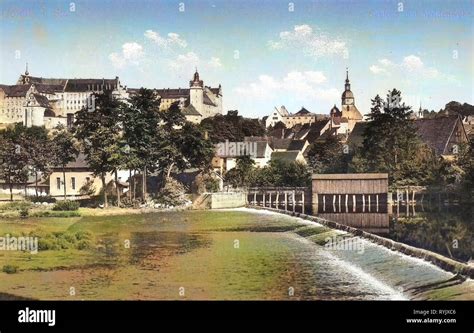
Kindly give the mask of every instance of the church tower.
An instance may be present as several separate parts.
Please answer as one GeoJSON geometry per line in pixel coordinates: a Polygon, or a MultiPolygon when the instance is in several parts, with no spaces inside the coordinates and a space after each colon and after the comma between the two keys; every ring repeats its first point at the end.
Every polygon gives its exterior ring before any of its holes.
{"type": "Polygon", "coordinates": [[[194,106],[194,107],[199,113],[203,114],[203,99],[204,91],[203,82],[204,81],[200,80],[198,70],[197,72],[197,68],[192,81],[190,81],[190,104],[194,106]]]}
{"type": "Polygon", "coordinates": [[[354,127],[356,122],[362,121],[363,117],[355,105],[355,101],[354,96],[351,90],[351,87],[348,75],[348,70],[346,67],[346,73],[345,88],[343,93],[341,97],[341,106],[342,118],[346,118],[348,123],[349,130],[352,131],[353,127],[354,127]]]}
{"type": "Polygon", "coordinates": [[[28,68],[28,63],[26,63],[26,67],[25,72],[23,75],[22,74],[17,84],[29,84],[30,82],[30,78],[28,68]]]}

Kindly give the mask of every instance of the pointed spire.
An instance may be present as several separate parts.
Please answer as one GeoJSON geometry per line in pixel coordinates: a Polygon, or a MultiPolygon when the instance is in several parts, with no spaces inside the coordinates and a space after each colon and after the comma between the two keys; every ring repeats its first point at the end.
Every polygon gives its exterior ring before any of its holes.
{"type": "Polygon", "coordinates": [[[348,74],[348,67],[346,67],[346,73],[345,88],[346,91],[350,91],[350,84],[348,74]]]}
{"type": "Polygon", "coordinates": [[[26,64],[25,75],[28,76],[29,75],[28,68],[28,62],[26,62],[26,64]]]}

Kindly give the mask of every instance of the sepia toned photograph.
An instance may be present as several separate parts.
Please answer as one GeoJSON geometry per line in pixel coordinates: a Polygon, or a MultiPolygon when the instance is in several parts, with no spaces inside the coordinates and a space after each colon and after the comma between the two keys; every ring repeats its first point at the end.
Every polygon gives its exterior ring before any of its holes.
{"type": "Polygon", "coordinates": [[[293,1],[221,0],[0,0],[0,305],[9,311],[0,316],[0,332],[3,319],[22,329],[54,328],[78,311],[104,308],[99,301],[106,301],[133,319],[135,306],[151,309],[188,306],[195,308],[251,307],[257,311],[269,306],[292,311],[299,306],[309,310],[338,306],[345,311],[379,311],[407,329],[438,327],[447,333],[466,321],[474,299],[474,4],[472,0],[297,0],[293,1]]]}

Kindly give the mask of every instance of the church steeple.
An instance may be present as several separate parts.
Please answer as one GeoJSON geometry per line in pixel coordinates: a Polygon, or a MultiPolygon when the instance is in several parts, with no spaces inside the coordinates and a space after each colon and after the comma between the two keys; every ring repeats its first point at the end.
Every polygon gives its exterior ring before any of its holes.
{"type": "Polygon", "coordinates": [[[28,67],[28,62],[26,62],[25,76],[29,76],[28,67]]]}
{"type": "Polygon", "coordinates": [[[350,91],[350,83],[348,75],[348,69],[346,66],[346,74],[345,87],[345,91],[350,91]]]}

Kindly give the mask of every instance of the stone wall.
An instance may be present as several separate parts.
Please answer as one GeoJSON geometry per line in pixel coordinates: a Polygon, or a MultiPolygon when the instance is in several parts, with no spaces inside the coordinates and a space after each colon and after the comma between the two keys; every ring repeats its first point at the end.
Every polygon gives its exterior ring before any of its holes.
{"type": "Polygon", "coordinates": [[[246,199],[247,195],[245,192],[222,192],[218,193],[211,193],[211,209],[228,208],[233,208],[244,207],[247,203],[246,199]]]}

